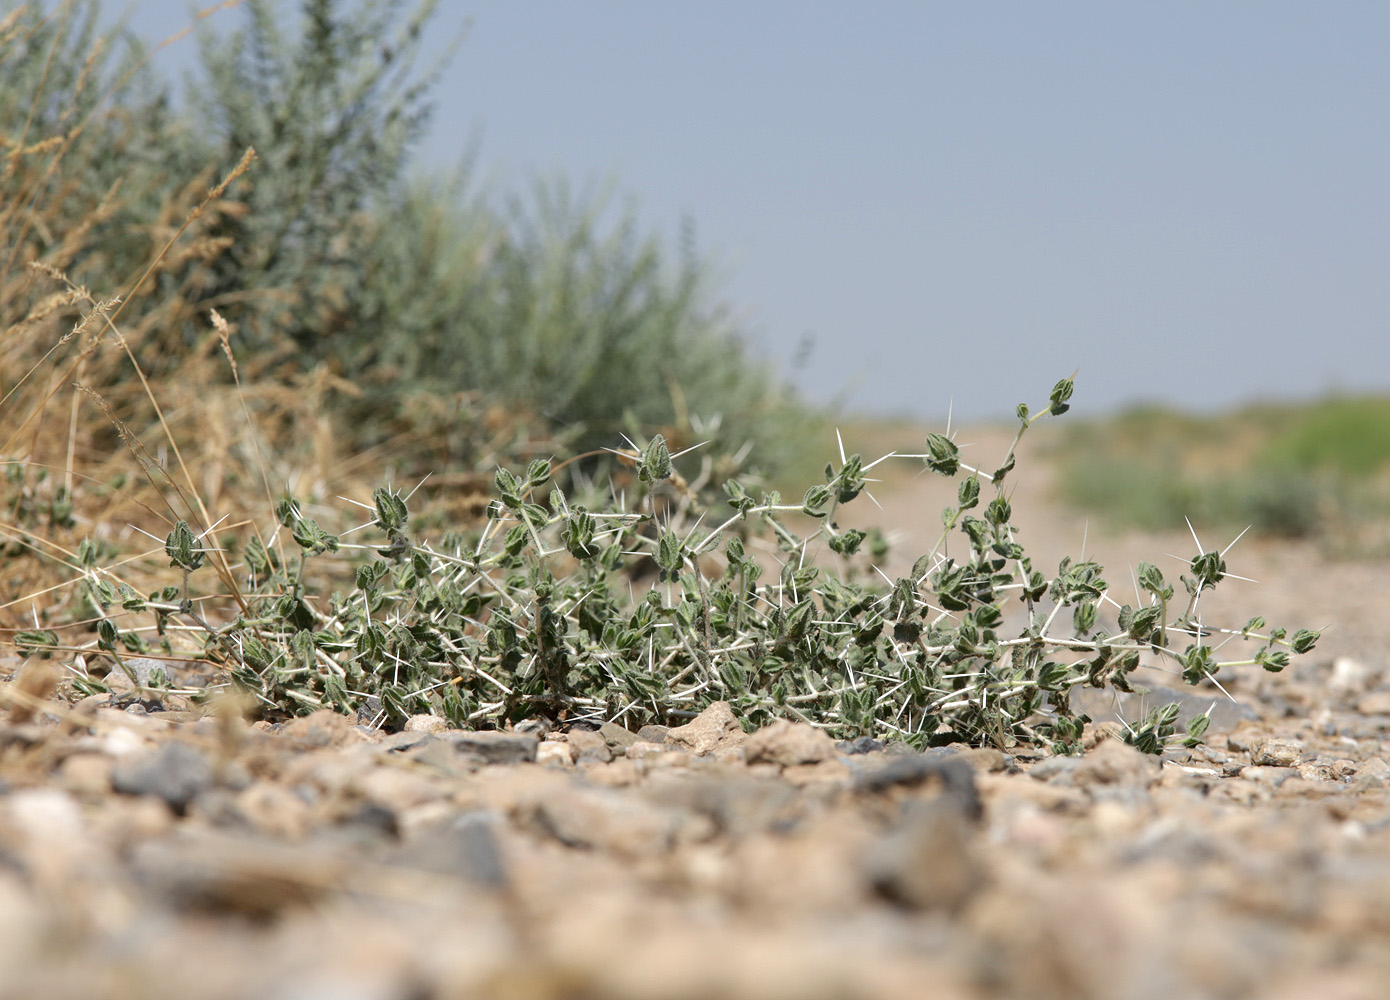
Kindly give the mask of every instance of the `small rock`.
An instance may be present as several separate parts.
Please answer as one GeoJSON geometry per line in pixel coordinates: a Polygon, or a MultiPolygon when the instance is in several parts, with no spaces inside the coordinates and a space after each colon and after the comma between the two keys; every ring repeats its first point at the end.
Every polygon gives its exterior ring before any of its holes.
{"type": "Polygon", "coordinates": [[[932,759],[920,754],[900,756],[873,770],[859,773],[854,779],[854,787],[860,792],[881,793],[898,785],[913,786],[929,782],[939,782],[945,795],[954,798],[965,815],[973,820],[983,816],[983,806],[976,783],[974,770],[968,765],[952,756],[932,759]]]}
{"type": "Polygon", "coordinates": [[[662,745],[671,729],[667,726],[652,724],[641,726],[636,735],[638,740],[662,745]]]}
{"type": "Polygon", "coordinates": [[[637,759],[665,752],[665,747],[661,744],[642,740],[638,740],[626,748],[625,756],[629,759],[637,759]]]}
{"type": "Polygon", "coordinates": [[[1009,758],[999,749],[992,747],[979,747],[958,751],[957,758],[968,764],[978,771],[987,772],[996,772],[1006,770],[1010,764],[1009,758]]]}
{"type": "Polygon", "coordinates": [[[1335,659],[1329,684],[1335,691],[1356,692],[1363,691],[1369,682],[1372,674],[1368,666],[1359,660],[1346,656],[1340,656],[1335,659]]]}
{"type": "Polygon", "coordinates": [[[913,803],[900,824],[874,845],[865,861],[866,875],[873,888],[888,899],[913,909],[955,911],[967,902],[982,884],[982,868],[974,847],[974,832],[969,818],[955,800],[944,797],[913,803]]]}
{"type": "Polygon", "coordinates": [[[357,731],[355,720],[326,709],[315,712],[307,717],[296,718],[286,723],[280,731],[280,735],[291,742],[295,749],[304,750],[343,745],[347,743],[361,741],[364,737],[357,731]]]}
{"type": "Polygon", "coordinates": [[[64,760],[59,770],[60,785],[69,791],[82,796],[94,796],[108,794],[111,790],[111,777],[113,766],[111,758],[103,754],[87,752],[72,754],[64,760]]]}
{"type": "Polygon", "coordinates": [[[1146,787],[1159,777],[1162,763],[1155,757],[1144,753],[1125,743],[1111,739],[1103,742],[1080,759],[1072,774],[1072,781],[1078,787],[1084,788],[1100,785],[1117,785],[1146,787]]]}
{"type": "Polygon", "coordinates": [[[862,736],[853,740],[840,741],[836,745],[836,749],[841,753],[847,755],[858,755],[885,750],[885,744],[881,741],[866,736],[862,736]]]}
{"type": "Polygon", "coordinates": [[[1257,766],[1292,767],[1297,764],[1302,750],[1302,744],[1297,740],[1278,738],[1269,738],[1259,742],[1252,755],[1252,763],[1257,766]]]}
{"type": "Polygon", "coordinates": [[[487,731],[452,731],[437,737],[453,746],[456,752],[475,760],[479,765],[492,764],[512,764],[535,761],[539,742],[534,734],[487,731]]]}
{"type": "Polygon", "coordinates": [[[107,674],[104,681],[112,696],[122,700],[142,692],[146,692],[153,688],[164,688],[168,686],[168,673],[163,661],[145,657],[129,657],[124,659],[107,674]]]}
{"type": "Polygon", "coordinates": [[[1359,713],[1363,715],[1390,715],[1390,690],[1381,690],[1368,693],[1359,698],[1356,706],[1359,713]]]}
{"type": "Polygon", "coordinates": [[[376,696],[368,696],[358,708],[355,721],[360,725],[370,727],[377,725],[384,718],[383,711],[383,706],[380,698],[376,696]]]}
{"type": "Polygon", "coordinates": [[[1268,766],[1262,765],[1254,765],[1240,768],[1239,777],[1250,782],[1277,787],[1291,777],[1296,776],[1297,772],[1292,767],[1285,765],[1268,766]]]}
{"type": "Polygon", "coordinates": [[[724,747],[742,745],[747,737],[727,702],[719,701],[713,703],[688,724],[668,730],[666,741],[669,745],[698,754],[707,754],[724,747]]]}
{"type": "Polygon", "coordinates": [[[432,714],[425,713],[413,715],[408,718],[403,728],[407,732],[440,733],[448,730],[449,726],[447,720],[432,714]]]}
{"type": "Polygon", "coordinates": [[[835,742],[823,731],[804,723],[793,723],[786,720],[777,720],[749,736],[744,746],[749,763],[769,762],[783,766],[810,764],[833,759],[836,754],[835,742]]]}
{"type": "Polygon", "coordinates": [[[532,718],[517,722],[514,727],[515,732],[533,734],[542,740],[553,731],[553,725],[549,720],[542,718],[532,718]]]}
{"type": "Polygon", "coordinates": [[[1364,785],[1364,787],[1381,787],[1390,782],[1390,763],[1379,757],[1373,757],[1356,766],[1355,777],[1358,785],[1364,785]]]}
{"type": "Polygon", "coordinates": [[[608,721],[599,727],[598,733],[603,737],[614,756],[622,756],[630,746],[638,740],[638,736],[619,725],[608,721]]]}
{"type": "Polygon", "coordinates": [[[540,764],[553,764],[567,767],[574,764],[573,752],[569,743],[555,740],[545,740],[538,744],[536,762],[540,764]]]}
{"type": "Polygon", "coordinates": [[[680,814],[606,788],[571,786],[541,800],[535,807],[534,820],[541,829],[568,846],[606,850],[627,858],[660,856],[671,848],[681,825],[680,814]]]}
{"type": "Polygon", "coordinates": [[[1028,775],[1036,780],[1071,784],[1072,773],[1079,764],[1079,758],[1059,755],[1039,762],[1028,770],[1028,775]]]}
{"type": "Polygon", "coordinates": [[[498,817],[488,811],[468,811],[421,831],[418,837],[398,853],[395,863],[436,873],[463,877],[477,885],[489,888],[502,888],[507,882],[507,874],[495,832],[498,817]]]}
{"type": "Polygon", "coordinates": [[[111,783],[114,790],[123,794],[156,796],[162,799],[176,812],[181,814],[198,794],[212,787],[214,779],[213,766],[203,752],[187,744],[175,741],[167,743],[153,754],[136,760],[118,762],[112,769],[111,783]]]}
{"type": "Polygon", "coordinates": [[[795,787],[819,787],[823,788],[847,786],[851,779],[851,772],[845,764],[838,760],[824,760],[819,762],[786,766],[781,773],[782,780],[795,787]]]}
{"type": "Polygon", "coordinates": [[[613,759],[613,755],[605,738],[600,732],[575,729],[568,733],[568,744],[573,753],[573,759],[575,764],[586,764],[607,763],[613,759]]]}

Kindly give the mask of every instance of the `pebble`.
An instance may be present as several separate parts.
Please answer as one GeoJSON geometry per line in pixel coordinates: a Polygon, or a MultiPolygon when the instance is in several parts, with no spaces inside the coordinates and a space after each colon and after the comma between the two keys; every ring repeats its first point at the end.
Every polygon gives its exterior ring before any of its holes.
{"type": "Polygon", "coordinates": [[[1372,676],[1372,672],[1364,662],[1348,656],[1339,656],[1334,660],[1332,675],[1329,681],[1330,686],[1336,691],[1353,692],[1364,690],[1372,676]]]}
{"type": "Polygon", "coordinates": [[[973,846],[975,834],[970,818],[956,801],[948,796],[935,799],[912,803],[899,824],[872,847],[864,863],[867,879],[875,890],[892,901],[914,909],[957,911],[980,889],[984,874],[973,846]]]}
{"type": "Polygon", "coordinates": [[[1390,715],[1390,690],[1381,690],[1366,694],[1359,698],[1356,703],[1357,711],[1363,715],[1390,715]]]}
{"type": "Polygon", "coordinates": [[[644,740],[637,740],[626,748],[625,756],[629,759],[638,759],[665,752],[664,744],[651,742],[644,740]]]}
{"type": "Polygon", "coordinates": [[[841,753],[847,755],[860,755],[885,750],[885,745],[882,741],[866,736],[862,736],[852,740],[841,741],[836,744],[836,749],[841,753]]]}
{"type": "Polygon", "coordinates": [[[451,746],[457,753],[480,765],[503,765],[535,761],[539,740],[534,734],[485,731],[452,731],[437,738],[451,746]]]}
{"type": "Polygon", "coordinates": [[[1357,785],[1363,787],[1382,787],[1390,782],[1390,765],[1385,759],[1378,757],[1373,757],[1356,766],[1354,773],[1357,785]]]}
{"type": "Polygon", "coordinates": [[[568,745],[572,752],[574,764],[606,764],[613,759],[613,754],[605,737],[600,732],[575,729],[568,732],[568,745]]]}
{"type": "Polygon", "coordinates": [[[747,737],[727,702],[718,701],[713,703],[689,723],[669,730],[666,736],[666,744],[697,754],[708,754],[723,748],[742,745],[747,737]]]}
{"type": "Polygon", "coordinates": [[[895,757],[879,767],[858,773],[853,780],[855,789],[862,792],[881,793],[896,786],[915,786],[931,782],[938,782],[944,794],[954,798],[967,816],[974,820],[982,816],[983,808],[973,769],[967,764],[951,756],[934,758],[920,755],[895,757]]]}
{"type": "Polygon", "coordinates": [[[1161,761],[1157,757],[1144,753],[1121,741],[1112,739],[1104,741],[1082,757],[1071,771],[1072,782],[1078,787],[1085,788],[1101,785],[1114,785],[1146,787],[1160,777],[1161,761]]]}
{"type": "Polygon", "coordinates": [[[574,765],[574,757],[569,742],[554,740],[545,740],[539,743],[537,750],[536,762],[540,764],[553,765],[568,767],[574,765]]]}
{"type": "Polygon", "coordinates": [[[638,735],[614,723],[609,722],[600,726],[598,732],[603,737],[614,756],[622,756],[630,746],[637,742],[638,735]]]}
{"type": "Polygon", "coordinates": [[[462,877],[480,886],[499,890],[507,884],[508,876],[495,831],[502,820],[495,813],[483,810],[463,811],[444,821],[420,830],[393,858],[395,863],[438,873],[462,877]]]}
{"type": "Polygon", "coordinates": [[[214,780],[213,766],[204,752],[186,743],[171,740],[151,755],[132,760],[121,760],[112,768],[111,785],[116,792],[133,795],[152,795],[162,799],[177,813],[183,813],[198,794],[212,787],[214,780]]]}
{"type": "Polygon", "coordinates": [[[427,713],[413,715],[408,718],[403,728],[407,732],[440,733],[449,729],[449,723],[442,717],[427,713]]]}
{"type": "Polygon", "coordinates": [[[608,851],[625,858],[647,858],[660,856],[671,848],[681,827],[681,814],[618,791],[571,784],[538,802],[533,813],[534,823],[542,830],[567,846],[608,851]]]}
{"type": "Polygon", "coordinates": [[[786,720],[778,720],[748,736],[743,748],[749,763],[767,762],[785,766],[811,764],[832,760],[837,753],[834,741],[822,730],[803,723],[793,723],[786,720]]]}
{"type": "Polygon", "coordinates": [[[1267,738],[1257,744],[1252,755],[1252,764],[1257,766],[1292,767],[1297,764],[1303,748],[1300,741],[1281,738],[1267,738]]]}

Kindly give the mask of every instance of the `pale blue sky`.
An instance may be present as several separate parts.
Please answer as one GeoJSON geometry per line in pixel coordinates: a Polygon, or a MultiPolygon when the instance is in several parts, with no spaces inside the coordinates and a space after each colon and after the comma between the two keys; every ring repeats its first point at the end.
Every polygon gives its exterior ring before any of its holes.
{"type": "MultiPolygon", "coordinates": [[[[1259,398],[1306,397],[1331,389],[1390,391],[1390,3],[1217,2],[881,3],[444,0],[435,23],[442,40],[471,18],[471,31],[438,89],[435,125],[420,162],[447,167],[477,138],[482,179],[499,191],[560,171],[581,182],[612,176],[638,201],[644,221],[673,235],[685,215],[724,269],[725,290],[762,350],[816,399],[846,393],[852,408],[940,417],[953,396],[957,415],[1007,416],[1018,401],[1043,402],[1053,381],[1079,368],[1076,409],[1093,414],[1145,398],[1203,410],[1259,398]],[[809,333],[815,350],[796,368],[798,346],[809,333]]],[[[187,23],[189,3],[138,0],[133,25],[154,40],[187,23]]],[[[233,10],[217,16],[229,28],[245,15],[233,10]]]]}

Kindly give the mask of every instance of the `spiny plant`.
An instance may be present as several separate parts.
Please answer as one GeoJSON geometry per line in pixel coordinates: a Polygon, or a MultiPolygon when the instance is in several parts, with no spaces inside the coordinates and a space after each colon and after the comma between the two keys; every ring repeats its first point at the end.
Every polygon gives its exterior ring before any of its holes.
{"type": "MultiPolygon", "coordinates": [[[[686,489],[664,440],[656,436],[630,456],[637,470],[633,494],[594,508],[571,499],[553,480],[551,463],[538,459],[521,473],[499,468],[485,525],[428,539],[410,531],[409,498],[393,488],[378,488],[369,507],[376,543],[350,545],[327,531],[291,497],[280,501],[269,545],[252,540],[235,564],[245,609],[217,627],[195,609],[189,578],[201,567],[205,546],[180,522],[165,544],[184,581],[147,598],[124,589],[94,563],[85,567],[91,599],[104,609],[154,613],[154,628],[117,627],[115,614],[102,622],[98,646],[110,654],[168,644],[167,621],[180,615],[199,626],[205,658],[225,665],[231,680],[271,713],[297,714],[323,708],[354,712],[370,701],[390,723],[429,711],[462,726],[500,726],[537,716],[566,721],[676,722],[721,699],[751,725],[789,716],[822,726],[838,737],[891,735],[917,746],[952,740],[1007,746],[1024,739],[1074,752],[1088,719],[1071,708],[1070,693],[1083,685],[1132,690],[1132,674],[1145,660],[1177,670],[1190,685],[1212,678],[1222,666],[1254,665],[1276,672],[1315,644],[1318,632],[1270,629],[1257,617],[1236,630],[1202,622],[1199,603],[1227,574],[1223,552],[1199,552],[1174,587],[1152,563],[1139,564],[1140,603],[1117,604],[1098,563],[1064,558],[1050,577],[1034,564],[1017,537],[1006,487],[1018,440],[1040,418],[1066,411],[1073,383],[1063,379],[1039,414],[1019,406],[1019,430],[1002,464],[990,471],[968,466],[950,436],[932,433],[919,456],[929,470],[958,480],[956,504],[944,510],[938,543],[890,587],[875,586],[872,565],[885,551],[861,552],[869,533],[836,527],[836,512],[865,492],[874,463],[842,454],[797,503],[770,492],[753,497],[734,479],[723,482],[724,517],[686,489]],[[312,562],[345,557],[356,560],[351,590],[315,594],[312,562]],[[1218,663],[1217,650],[1237,638],[1257,645],[1252,656],[1218,663]],[[814,530],[796,531],[788,515],[813,519],[814,530]],[[960,536],[967,550],[951,555],[949,541],[960,536]]],[[[1152,753],[1176,739],[1176,706],[1167,706],[1130,729],[1129,740],[1152,753]]],[[[1189,746],[1199,741],[1207,722],[1200,715],[1181,737],[1189,746]]]]}
{"type": "MultiPolygon", "coordinates": [[[[432,710],[461,725],[504,725],[529,716],[676,722],[723,698],[754,725],[781,716],[806,719],[839,735],[895,735],[918,745],[947,738],[1001,744],[1024,738],[1074,748],[1084,723],[1068,696],[1080,684],[1125,686],[1145,656],[1197,682],[1216,671],[1216,648],[1237,637],[1259,646],[1248,662],[1275,671],[1316,642],[1316,633],[1269,630],[1257,618],[1240,630],[1214,630],[1200,621],[1199,599],[1226,575],[1222,552],[1199,553],[1181,579],[1187,601],[1151,566],[1140,567],[1145,595],[1135,607],[1113,603],[1099,565],[1065,559],[1049,577],[1023,552],[1005,488],[1014,452],[992,473],[966,465],[949,435],[931,435],[915,460],[960,482],[937,542],[903,578],[881,587],[873,567],[885,554],[880,534],[838,527],[836,511],[865,492],[875,463],[841,453],[797,502],[757,489],[716,449],[672,456],[665,436],[636,433],[610,495],[554,479],[561,466],[541,459],[497,471],[488,519],[431,534],[411,512],[412,496],[386,485],[371,496],[368,542],[352,542],[302,488],[276,502],[271,524],[241,513],[215,518],[223,458],[253,498],[258,484],[290,480],[254,435],[249,457],[209,443],[239,418],[254,429],[262,391],[297,396],[304,373],[244,381],[245,369],[280,363],[274,350],[233,361],[241,342],[207,296],[231,239],[217,227],[246,213],[232,185],[245,185],[250,153],[216,187],[179,193],[122,256],[89,234],[139,202],[128,193],[64,182],[67,169],[85,170],[83,139],[121,127],[78,94],[37,96],[57,107],[54,137],[29,131],[30,118],[7,112],[0,227],[11,250],[0,275],[6,520],[0,621],[17,647],[35,655],[77,654],[70,666],[77,692],[101,690],[98,665],[122,664],[131,654],[193,655],[218,666],[270,716],[377,705],[387,721],[432,710]],[[151,568],[110,530],[116,502],[147,530],[160,523],[167,568],[151,568]],[[220,419],[203,419],[197,406],[223,395],[237,401],[220,419]],[[63,190],[88,193],[76,221],[61,212],[63,190]],[[115,440],[129,451],[124,471],[109,463],[115,440]],[[232,384],[209,370],[226,355],[232,384]],[[160,358],[159,332],[178,331],[160,358]],[[193,433],[205,462],[189,453],[193,433]],[[167,375],[150,379],[155,357],[167,375]],[[117,290],[101,300],[88,287],[117,290]],[[114,276],[103,261],[125,261],[114,276]]],[[[30,69],[64,48],[60,32],[37,48],[16,44],[48,24],[23,15],[0,24],[0,70],[17,60],[30,69]]],[[[604,301],[601,240],[583,245],[576,271],[544,289],[604,301]]],[[[612,315],[634,317],[657,345],[656,319],[695,300],[679,290],[670,299],[637,297],[612,315]]],[[[1040,414],[1019,408],[1020,436],[1040,417],[1066,411],[1072,383],[1064,379],[1040,414]]],[[[640,244],[620,241],[635,282],[661,280],[640,244]]],[[[1177,735],[1166,713],[1134,730],[1150,749],[1177,735]]],[[[549,342],[559,320],[536,313],[537,343],[549,342]]],[[[265,268],[244,265],[239,273],[248,295],[265,268]]],[[[513,264],[506,287],[524,286],[530,263],[513,264]]],[[[682,384],[676,376],[662,386],[674,403],[682,384]]]]}

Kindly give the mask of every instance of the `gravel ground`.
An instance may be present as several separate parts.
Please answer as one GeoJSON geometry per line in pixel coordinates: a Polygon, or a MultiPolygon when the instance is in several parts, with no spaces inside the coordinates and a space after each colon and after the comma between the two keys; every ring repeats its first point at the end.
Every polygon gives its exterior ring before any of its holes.
{"type": "MultiPolygon", "coordinates": [[[[1289,627],[1333,625],[1316,651],[1281,675],[1233,673],[1206,747],[1157,759],[1135,753],[1098,723],[1081,758],[951,747],[920,755],[869,741],[838,745],[809,727],[780,724],[749,735],[721,704],[678,730],[463,733],[425,716],[392,735],[326,713],[275,727],[122,694],[26,712],[21,703],[0,726],[0,997],[521,998],[1227,998],[1382,997],[1390,976],[1390,684],[1385,656],[1384,563],[1327,563],[1312,547],[1241,544],[1229,556],[1232,570],[1263,582],[1217,593],[1207,612],[1240,624],[1257,612],[1289,627]]],[[[1045,469],[1019,481],[1014,503],[1044,563],[1080,544],[1081,522],[1047,505],[1045,469]]],[[[904,551],[935,522],[939,486],[926,478],[885,484],[874,519],[899,525],[904,551]]],[[[1166,551],[1191,556],[1191,537],[1101,537],[1093,530],[1086,546],[1121,580],[1125,566],[1166,551]]],[[[1196,711],[1220,694],[1190,693],[1196,711]]]]}

